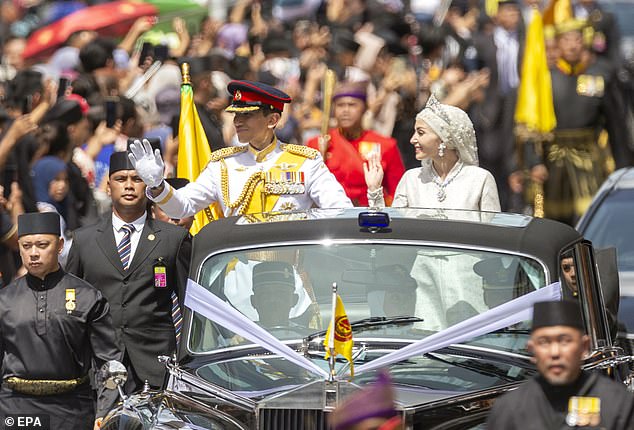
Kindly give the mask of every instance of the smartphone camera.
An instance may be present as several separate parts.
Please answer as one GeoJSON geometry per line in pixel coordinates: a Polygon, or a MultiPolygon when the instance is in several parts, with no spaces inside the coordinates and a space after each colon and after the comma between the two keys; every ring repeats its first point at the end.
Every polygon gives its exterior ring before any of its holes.
{"type": "Polygon", "coordinates": [[[109,128],[113,128],[118,118],[117,111],[118,100],[116,98],[112,98],[105,101],[106,125],[109,128]]]}

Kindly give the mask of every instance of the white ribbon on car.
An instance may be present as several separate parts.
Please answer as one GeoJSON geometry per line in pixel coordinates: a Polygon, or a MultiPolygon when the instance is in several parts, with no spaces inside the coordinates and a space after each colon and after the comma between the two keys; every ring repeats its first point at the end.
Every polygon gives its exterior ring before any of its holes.
{"type": "Polygon", "coordinates": [[[443,348],[453,344],[457,344],[510,326],[531,319],[534,302],[561,300],[561,289],[559,281],[547,286],[502,304],[427,337],[398,350],[394,351],[365,364],[355,367],[355,375],[383,367],[443,348]]]}
{"type": "Polygon", "coordinates": [[[305,369],[324,378],[328,378],[328,372],[317,365],[282,342],[267,331],[246,317],[230,305],[191,279],[188,279],[184,304],[189,308],[240,336],[305,369]]]}

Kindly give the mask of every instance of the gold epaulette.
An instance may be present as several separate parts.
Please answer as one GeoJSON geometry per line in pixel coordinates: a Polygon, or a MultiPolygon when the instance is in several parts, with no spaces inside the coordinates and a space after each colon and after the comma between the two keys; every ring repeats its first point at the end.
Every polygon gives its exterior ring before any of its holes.
{"type": "Polygon", "coordinates": [[[235,146],[223,148],[217,150],[212,152],[210,161],[215,162],[239,153],[245,152],[247,149],[247,145],[243,146],[235,146]]]}
{"type": "Polygon", "coordinates": [[[282,150],[287,152],[307,158],[312,159],[316,159],[320,152],[316,150],[307,146],[294,144],[282,144],[280,146],[282,150]]]}

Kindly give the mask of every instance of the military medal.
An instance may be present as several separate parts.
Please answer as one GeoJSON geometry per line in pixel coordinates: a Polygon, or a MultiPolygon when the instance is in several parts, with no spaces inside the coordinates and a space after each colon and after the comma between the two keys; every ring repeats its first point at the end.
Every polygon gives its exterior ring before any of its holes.
{"type": "Polygon", "coordinates": [[[264,192],[267,194],[278,195],[305,194],[305,179],[304,172],[284,171],[276,175],[272,172],[266,172],[265,177],[264,192]]]}
{"type": "Polygon", "coordinates": [[[570,427],[578,426],[582,427],[589,426],[598,426],[600,423],[600,406],[601,400],[597,397],[586,397],[574,396],[569,399],[568,408],[568,413],[566,417],[566,422],[570,427]]]}
{"type": "Polygon", "coordinates": [[[592,97],[600,97],[604,96],[605,84],[604,80],[602,76],[586,75],[579,75],[577,78],[576,92],[580,95],[592,97]]]}
{"type": "Polygon", "coordinates": [[[166,266],[162,257],[159,257],[154,265],[153,269],[154,273],[154,288],[166,288],[167,286],[166,266]]]}
{"type": "Polygon", "coordinates": [[[65,292],[65,299],[66,301],[65,308],[68,314],[72,313],[76,308],[76,298],[75,289],[66,289],[65,292]]]}

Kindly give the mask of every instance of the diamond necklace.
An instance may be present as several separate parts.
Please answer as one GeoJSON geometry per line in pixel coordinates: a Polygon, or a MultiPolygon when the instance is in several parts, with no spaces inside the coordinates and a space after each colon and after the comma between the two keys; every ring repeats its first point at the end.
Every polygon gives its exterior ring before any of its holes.
{"type": "Polygon", "coordinates": [[[458,160],[459,165],[453,174],[450,176],[443,182],[437,173],[432,164],[431,168],[433,176],[433,181],[435,185],[436,185],[438,189],[437,194],[437,198],[439,202],[443,202],[446,198],[447,195],[445,189],[456,177],[462,169],[465,164],[458,160]]]}

